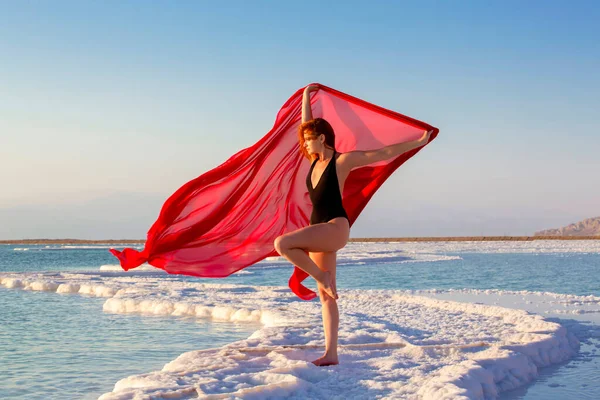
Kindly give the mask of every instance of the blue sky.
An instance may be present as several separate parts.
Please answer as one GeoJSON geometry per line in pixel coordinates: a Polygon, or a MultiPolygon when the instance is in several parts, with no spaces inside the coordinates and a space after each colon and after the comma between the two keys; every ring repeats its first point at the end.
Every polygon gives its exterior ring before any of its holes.
{"type": "Polygon", "coordinates": [[[0,239],[37,238],[144,238],[165,199],[181,185],[217,165],[242,148],[253,144],[271,128],[278,109],[295,90],[314,81],[440,127],[439,138],[394,174],[379,191],[353,227],[352,236],[523,235],[600,215],[600,185],[596,185],[600,168],[600,76],[600,4],[591,1],[405,2],[226,2],[182,2],[0,1],[0,182],[0,239]]]}

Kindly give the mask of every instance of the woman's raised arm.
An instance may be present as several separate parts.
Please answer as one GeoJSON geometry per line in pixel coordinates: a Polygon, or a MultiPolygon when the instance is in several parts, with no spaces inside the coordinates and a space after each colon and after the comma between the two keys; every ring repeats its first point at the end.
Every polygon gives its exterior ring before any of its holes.
{"type": "Polygon", "coordinates": [[[363,166],[386,160],[427,144],[433,131],[425,131],[420,139],[412,141],[387,146],[376,150],[364,151],[356,151],[345,153],[343,155],[343,162],[350,170],[354,168],[363,166]]]}
{"type": "Polygon", "coordinates": [[[310,96],[310,92],[319,90],[319,87],[314,85],[310,85],[305,88],[303,95],[302,112],[302,123],[309,121],[313,119],[311,108],[310,96]]]}

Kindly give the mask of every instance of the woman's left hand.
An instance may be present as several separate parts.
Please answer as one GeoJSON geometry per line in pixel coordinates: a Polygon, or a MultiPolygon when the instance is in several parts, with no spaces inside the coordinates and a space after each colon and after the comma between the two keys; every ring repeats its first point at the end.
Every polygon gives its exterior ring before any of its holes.
{"type": "Polygon", "coordinates": [[[310,85],[305,88],[305,92],[308,93],[313,92],[311,91],[316,91],[320,89],[319,86],[315,85],[310,85]]]}

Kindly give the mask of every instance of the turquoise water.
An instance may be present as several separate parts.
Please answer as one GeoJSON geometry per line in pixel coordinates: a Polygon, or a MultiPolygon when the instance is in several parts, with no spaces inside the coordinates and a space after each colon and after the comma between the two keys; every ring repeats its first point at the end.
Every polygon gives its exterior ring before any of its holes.
{"type": "MultiPolygon", "coordinates": [[[[17,290],[0,287],[0,374],[0,392],[10,398],[97,398],[100,394],[110,391],[119,379],[135,374],[159,370],[167,363],[186,351],[216,347],[247,337],[259,327],[248,323],[224,323],[187,318],[112,314],[104,313],[101,308],[106,299],[79,295],[17,290]]],[[[554,253],[511,252],[444,251],[437,260],[424,261],[412,252],[403,253],[365,245],[365,255],[378,253],[379,259],[368,260],[340,256],[337,277],[339,289],[494,289],[518,291],[522,290],[600,296],[600,253],[579,251],[554,253]]],[[[98,271],[101,265],[115,264],[115,260],[106,247],[88,248],[66,248],[38,246],[0,246],[0,272],[67,271],[98,271]],[[27,247],[28,251],[14,250],[27,247]]],[[[564,366],[556,366],[541,373],[539,380],[512,393],[503,394],[502,399],[594,398],[600,387],[592,378],[600,372],[595,343],[584,343],[580,355],[564,366]]],[[[251,285],[286,285],[292,268],[289,264],[274,261],[247,268],[248,274],[234,275],[221,280],[171,276],[163,278],[251,285]]],[[[307,286],[315,288],[310,279],[307,286]]]]}
{"type": "MultiPolygon", "coordinates": [[[[106,299],[79,295],[5,289],[0,287],[0,398],[21,399],[95,399],[102,394],[111,391],[117,381],[128,376],[158,370],[184,352],[206,348],[218,347],[247,337],[259,327],[255,324],[239,324],[186,318],[112,314],[104,313],[101,308],[106,299]]],[[[13,251],[14,246],[0,246],[0,272],[19,271],[98,270],[98,266],[114,261],[106,249],[81,249],[13,251]]]]}
{"type": "MultiPolygon", "coordinates": [[[[600,278],[596,277],[600,263],[600,253],[560,253],[554,254],[532,253],[492,253],[446,252],[444,256],[457,256],[457,259],[427,262],[401,263],[412,260],[412,255],[387,257],[367,265],[354,263],[350,260],[339,259],[339,269],[344,271],[337,278],[339,287],[355,289],[458,289],[462,288],[542,291],[570,294],[600,296],[600,278]]],[[[29,251],[14,251],[18,246],[2,245],[0,249],[0,272],[66,271],[91,269],[97,271],[101,265],[116,264],[116,259],[107,251],[107,247],[64,249],[54,248],[46,249],[42,246],[28,246],[29,251]]],[[[226,278],[206,279],[178,276],[177,279],[188,279],[196,281],[236,283],[248,285],[287,285],[291,268],[289,264],[267,263],[247,268],[252,274],[233,275],[226,278]]]]}
{"type": "Polygon", "coordinates": [[[217,347],[246,337],[255,329],[237,324],[200,321],[130,315],[108,314],[102,312],[103,298],[83,298],[77,295],[58,295],[54,293],[13,290],[0,290],[0,302],[3,306],[0,315],[0,354],[1,398],[93,399],[110,390],[119,379],[132,375],[161,369],[163,365],[184,352],[202,348],[217,347]]]}

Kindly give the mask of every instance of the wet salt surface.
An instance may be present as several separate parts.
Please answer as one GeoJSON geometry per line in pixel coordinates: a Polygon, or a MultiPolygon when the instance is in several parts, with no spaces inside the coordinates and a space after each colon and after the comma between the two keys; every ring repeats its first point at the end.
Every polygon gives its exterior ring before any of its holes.
{"type": "MultiPolygon", "coordinates": [[[[321,355],[323,342],[319,304],[296,301],[285,286],[264,286],[269,283],[285,284],[291,270],[286,260],[271,258],[223,280],[193,280],[165,275],[150,267],[133,274],[123,273],[117,265],[107,265],[106,248],[72,249],[10,250],[18,259],[34,261],[41,255],[56,273],[0,273],[0,296],[8,292],[71,298],[75,303],[99,300],[105,315],[144,320],[191,320],[242,324],[258,326],[239,341],[232,337],[223,347],[201,351],[203,340],[164,366],[144,368],[144,373],[119,380],[106,398],[132,398],[143,393],[160,398],[171,397],[186,398],[199,396],[260,398],[269,393],[275,397],[352,398],[394,397],[399,398],[478,398],[483,395],[487,398],[594,398],[600,387],[587,379],[597,375],[598,282],[594,273],[600,251],[600,241],[568,242],[350,243],[339,255],[339,285],[343,288],[341,301],[340,366],[315,369],[309,361],[321,355]],[[68,257],[71,271],[60,270],[61,258],[68,257]],[[443,299],[466,301],[470,304],[446,303],[443,299]],[[92,270],[80,271],[78,265],[92,265],[92,270]]],[[[0,253],[0,271],[31,271],[30,263],[6,262],[0,253]]],[[[151,352],[162,353],[160,346],[152,342],[151,352]]]]}
{"type": "Polygon", "coordinates": [[[97,274],[57,273],[3,274],[0,283],[5,287],[25,290],[80,294],[106,298],[102,309],[108,313],[185,316],[221,321],[259,323],[263,326],[248,338],[217,349],[184,353],[159,371],[130,376],[117,382],[112,392],[100,397],[104,399],[119,399],[146,396],[152,397],[209,395],[251,397],[255,394],[304,398],[330,398],[341,392],[360,398],[389,397],[473,398],[497,396],[499,392],[519,387],[535,378],[538,368],[566,361],[575,355],[580,342],[562,326],[521,310],[439,300],[391,290],[346,290],[339,302],[342,324],[340,328],[340,366],[317,368],[309,362],[323,352],[323,331],[319,324],[320,308],[318,303],[297,301],[286,288],[196,283],[164,279],[160,276],[113,276],[104,272],[97,274]]]}
{"type": "Polygon", "coordinates": [[[570,360],[540,369],[538,377],[533,382],[516,389],[502,393],[498,398],[502,400],[531,399],[597,399],[599,387],[597,380],[600,375],[600,298],[593,296],[578,296],[550,293],[534,293],[522,291],[518,292],[487,290],[483,291],[465,290],[454,290],[450,291],[424,291],[420,293],[436,299],[450,299],[461,302],[497,305],[510,308],[521,309],[545,316],[547,320],[559,323],[575,335],[581,343],[580,351],[570,360]]]}

